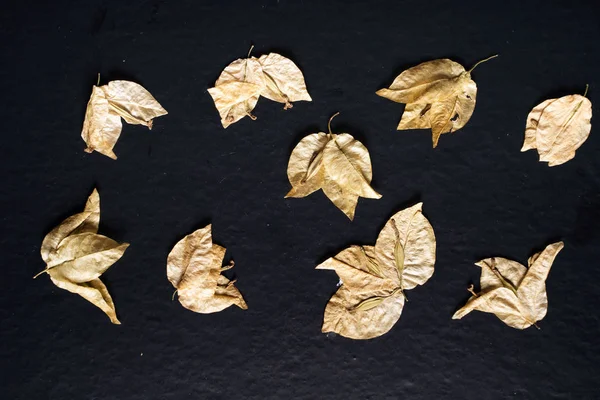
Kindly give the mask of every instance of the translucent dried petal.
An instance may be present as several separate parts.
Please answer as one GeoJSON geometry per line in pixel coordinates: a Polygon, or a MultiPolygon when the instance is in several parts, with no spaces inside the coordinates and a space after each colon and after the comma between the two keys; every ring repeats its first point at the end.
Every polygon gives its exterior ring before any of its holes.
{"type": "Polygon", "coordinates": [[[577,149],[588,139],[591,129],[592,106],[590,100],[583,96],[577,95],[570,95],[555,99],[549,99],[536,106],[528,115],[525,133],[525,140],[521,152],[536,148],[540,156],[540,161],[548,162],[549,167],[562,164],[573,158],[577,149]]]}
{"type": "Polygon", "coordinates": [[[557,99],[548,99],[541,103],[537,106],[532,109],[527,118],[525,133],[525,137],[521,152],[536,148],[537,147],[536,143],[537,129],[539,122],[541,116],[544,109],[552,102],[557,99]]]}
{"type": "Polygon", "coordinates": [[[166,110],[155,100],[149,92],[140,85],[130,81],[112,81],[106,86],[94,86],[87,106],[85,118],[81,136],[87,145],[86,152],[97,151],[113,159],[117,158],[113,150],[122,130],[121,117],[129,124],[141,124],[151,129],[153,118],[167,114],[166,110]]]}
{"type": "Polygon", "coordinates": [[[557,242],[548,246],[541,252],[534,256],[535,260],[529,267],[525,276],[518,287],[517,296],[521,299],[527,299],[523,303],[529,314],[538,321],[544,318],[547,312],[548,303],[547,299],[545,283],[551,267],[557,254],[562,250],[564,246],[563,242],[557,242]]]}
{"type": "Polygon", "coordinates": [[[390,330],[400,317],[405,302],[404,291],[424,282],[432,275],[435,258],[435,237],[429,222],[421,215],[421,203],[398,213],[383,227],[375,246],[351,246],[317,266],[317,269],[335,270],[342,283],[339,289],[331,298],[326,307],[322,332],[335,332],[343,336],[355,339],[368,339],[382,335],[390,330]]]}
{"type": "Polygon", "coordinates": [[[339,209],[352,221],[354,218],[356,207],[358,203],[359,196],[339,185],[336,181],[331,179],[328,175],[325,175],[322,188],[323,192],[338,209],[339,209]]]}
{"type": "Polygon", "coordinates": [[[529,269],[514,261],[496,257],[483,260],[477,263],[482,269],[481,282],[481,292],[472,296],[465,305],[454,314],[453,319],[460,319],[474,310],[495,314],[500,319],[509,326],[519,329],[527,328],[545,317],[548,304],[545,283],[550,269],[557,254],[564,246],[561,241],[548,246],[541,252],[536,254],[529,259],[529,269]]]}
{"type": "Polygon", "coordinates": [[[304,197],[319,189],[342,211],[352,220],[354,216],[359,197],[380,199],[381,195],[371,188],[372,170],[370,157],[367,149],[358,141],[348,134],[332,134],[331,129],[329,134],[322,133],[312,134],[302,139],[293,151],[288,164],[288,175],[292,188],[286,197],[304,197]]]}
{"type": "Polygon", "coordinates": [[[419,103],[430,104],[438,100],[447,96],[448,92],[452,93],[455,89],[455,85],[453,81],[462,74],[466,72],[463,66],[449,59],[439,59],[425,62],[404,71],[395,79],[388,89],[380,89],[376,94],[396,102],[403,103],[419,103]]]}
{"type": "Polygon", "coordinates": [[[55,278],[68,281],[75,283],[82,283],[90,281],[99,277],[113,264],[120,259],[129,245],[128,243],[120,244],[113,240],[105,236],[92,233],[81,233],[83,234],[71,235],[64,239],[52,255],[47,265],[48,271],[55,278]]]}
{"type": "Polygon", "coordinates": [[[393,268],[382,268],[382,277],[375,275],[370,271],[369,264],[376,261],[373,246],[352,246],[333,257],[318,265],[316,269],[324,269],[335,270],[343,283],[331,298],[325,309],[322,332],[335,332],[343,336],[354,339],[368,339],[383,335],[390,330],[400,317],[404,303],[404,297],[397,290],[397,277],[393,268]],[[377,301],[367,307],[362,306],[366,302],[377,297],[377,301]]]}
{"type": "Polygon", "coordinates": [[[330,299],[324,311],[324,321],[322,327],[322,333],[334,332],[342,336],[352,339],[358,339],[363,340],[378,337],[386,333],[394,326],[401,316],[404,304],[404,297],[398,293],[387,297],[376,307],[366,310],[355,309],[356,306],[366,299],[358,296],[342,285],[330,299]]]}
{"type": "Polygon", "coordinates": [[[325,147],[323,156],[325,172],[329,179],[348,192],[361,197],[377,199],[381,198],[380,194],[373,190],[370,184],[372,177],[372,170],[370,157],[368,151],[365,146],[350,135],[345,134],[332,135],[330,140],[325,147]]]}
{"type": "Polygon", "coordinates": [[[527,271],[527,268],[518,262],[504,258],[499,257],[495,257],[482,260],[474,264],[481,267],[480,287],[482,292],[501,287],[505,287],[507,283],[514,288],[517,288],[521,282],[527,271]]]}
{"type": "Polygon", "coordinates": [[[72,234],[84,233],[87,232],[96,233],[98,229],[100,214],[100,201],[98,192],[95,188],[87,201],[84,211],[69,217],[47,234],[43,240],[41,247],[41,257],[47,264],[50,254],[56,250],[63,239],[72,234]]]}
{"type": "Polygon", "coordinates": [[[216,82],[215,87],[208,90],[212,97],[216,107],[220,114],[223,127],[225,128],[234,123],[247,116],[253,119],[255,118],[251,113],[258,101],[261,92],[265,86],[262,68],[259,62],[254,58],[238,59],[229,64],[222,72],[216,82]]]}
{"type": "Polygon", "coordinates": [[[100,201],[98,193],[95,189],[88,199],[84,211],[68,218],[46,235],[42,243],[41,250],[42,259],[46,262],[46,269],[35,276],[47,273],[55,285],[61,288],[80,295],[104,311],[114,324],[119,324],[113,302],[108,291],[99,278],[109,267],[122,257],[129,244],[127,243],[120,244],[107,237],[97,234],[100,215],[100,201]]]}
{"type": "Polygon", "coordinates": [[[431,127],[433,147],[436,147],[440,136],[443,134],[459,130],[468,122],[475,108],[477,89],[475,82],[471,78],[471,71],[480,63],[488,60],[492,57],[477,63],[471,70],[467,71],[459,64],[447,59],[429,61],[408,69],[400,74],[388,89],[382,89],[376,92],[380,96],[384,97],[393,101],[407,104],[405,111],[397,129],[426,129],[431,127]]]}
{"type": "Polygon", "coordinates": [[[292,107],[291,103],[298,101],[312,101],[312,100],[307,90],[303,74],[293,61],[276,53],[271,53],[261,56],[258,61],[261,65],[264,76],[265,86],[261,95],[271,100],[285,104],[286,109],[292,107]]]}
{"type": "MultiPolygon", "coordinates": [[[[199,277],[206,276],[207,272],[206,266],[211,265],[213,260],[212,245],[211,224],[186,236],[177,243],[169,254],[167,260],[167,277],[172,284],[177,289],[186,285],[195,285],[194,281],[199,277]],[[184,276],[187,280],[184,282],[184,276]]],[[[216,278],[213,283],[216,285],[216,278]]],[[[207,286],[212,286],[212,283],[207,286]]]]}
{"type": "Polygon", "coordinates": [[[104,91],[100,87],[94,86],[87,106],[84,123],[81,135],[87,145],[86,152],[90,153],[96,151],[113,159],[118,159],[113,150],[113,148],[119,138],[122,128],[122,124],[119,115],[111,111],[109,104],[104,91]]]}
{"type": "Polygon", "coordinates": [[[310,101],[302,73],[294,63],[287,58],[275,53],[271,53],[258,58],[252,57],[237,60],[228,65],[217,80],[214,87],[209,90],[221,117],[221,121],[224,129],[248,115],[252,119],[257,119],[251,113],[261,95],[272,100],[285,104],[284,109],[292,108],[291,102],[303,100],[310,101]]]}
{"type": "Polygon", "coordinates": [[[323,151],[329,140],[328,135],[322,132],[309,135],[303,138],[296,146],[290,156],[287,172],[288,178],[292,186],[292,190],[284,197],[304,197],[322,188],[324,180],[323,155],[323,151]]]}
{"type": "Polygon", "coordinates": [[[232,262],[228,267],[222,267],[222,263],[225,252],[225,248],[212,243],[211,224],[206,227],[200,229],[185,237],[176,244],[170,253],[167,260],[167,276],[169,280],[177,290],[178,298],[181,304],[192,311],[200,313],[209,313],[218,312],[232,305],[236,305],[242,309],[248,308],[241,294],[234,285],[234,281],[229,281],[221,272],[234,266],[232,262]]]}
{"type": "Polygon", "coordinates": [[[105,93],[111,110],[120,116],[129,124],[141,124],[151,129],[153,120],[155,118],[168,114],[167,112],[144,87],[136,83],[122,80],[110,81],[107,85],[101,87],[105,93]]]}
{"type": "Polygon", "coordinates": [[[390,218],[379,234],[374,248],[380,265],[390,265],[396,268],[401,279],[400,286],[402,290],[407,290],[423,284],[431,277],[434,271],[436,244],[435,236],[432,226],[422,213],[422,203],[418,203],[413,206],[399,212],[390,218]],[[398,254],[397,245],[400,245],[403,253],[403,265],[397,265],[398,254]]]}
{"type": "Polygon", "coordinates": [[[255,118],[251,113],[258,100],[258,96],[261,90],[260,86],[251,83],[243,82],[228,82],[215,87],[208,90],[221,117],[221,121],[224,128],[234,123],[247,116],[255,118]]]}

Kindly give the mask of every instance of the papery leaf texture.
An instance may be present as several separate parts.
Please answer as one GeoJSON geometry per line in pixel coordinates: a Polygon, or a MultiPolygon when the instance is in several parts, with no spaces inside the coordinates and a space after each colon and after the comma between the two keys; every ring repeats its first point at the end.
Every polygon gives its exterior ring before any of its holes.
{"type": "Polygon", "coordinates": [[[472,294],[467,303],[454,314],[453,319],[460,319],[475,310],[494,314],[508,326],[518,329],[525,329],[533,325],[537,327],[536,323],[545,317],[548,306],[548,302],[545,283],[555,258],[564,246],[563,242],[557,242],[547,246],[544,250],[530,257],[527,268],[515,261],[499,257],[495,257],[482,260],[475,264],[481,267],[480,293],[475,293],[472,288],[468,288],[472,294]]]}
{"type": "Polygon", "coordinates": [[[221,311],[234,304],[245,311],[248,307],[240,292],[234,285],[235,280],[230,280],[221,273],[235,266],[232,260],[228,266],[222,266],[226,249],[212,242],[211,224],[186,236],[177,243],[169,254],[167,260],[167,277],[176,290],[179,301],[185,308],[198,313],[212,313],[221,311]]]}
{"type": "Polygon", "coordinates": [[[423,284],[432,276],[434,268],[436,243],[433,229],[429,222],[422,214],[422,202],[394,214],[380,232],[375,246],[353,245],[320,264],[315,268],[334,270],[340,279],[341,285],[329,301],[325,309],[322,332],[334,332],[350,339],[371,339],[387,333],[400,318],[406,299],[405,291],[423,284]]]}
{"type": "Polygon", "coordinates": [[[537,149],[540,161],[547,162],[550,167],[560,165],[574,158],[576,151],[588,138],[591,130],[592,104],[587,97],[587,86],[584,95],[569,95],[556,99],[548,99],[536,106],[528,115],[522,152],[532,149],[537,149]]]}
{"type": "Polygon", "coordinates": [[[78,294],[105,312],[113,324],[120,324],[118,319],[113,301],[106,287],[99,278],[106,270],[122,257],[129,244],[125,243],[120,244],[113,240],[97,233],[100,216],[100,199],[98,193],[95,189],[88,199],[84,211],[69,217],[47,234],[43,240],[41,247],[41,256],[47,267],[35,277],[47,272],[52,282],[59,288],[78,294]]]}
{"type": "Polygon", "coordinates": [[[293,61],[276,53],[269,53],[258,58],[250,56],[251,48],[247,58],[235,60],[226,67],[220,75],[213,88],[207,89],[211,96],[219,113],[223,127],[225,128],[247,116],[254,120],[256,119],[252,112],[261,96],[284,104],[284,109],[288,109],[293,107],[292,103],[298,101],[313,101],[308,93],[302,72],[293,61]]]}
{"type": "Polygon", "coordinates": [[[89,153],[96,151],[113,159],[118,159],[113,149],[121,133],[122,128],[121,117],[129,124],[138,124],[143,125],[151,129],[154,118],[167,114],[167,112],[144,87],[136,83],[122,80],[116,80],[102,86],[94,86],[87,107],[81,136],[87,145],[85,151],[89,153]]]}
{"type": "Polygon", "coordinates": [[[371,159],[368,151],[364,145],[347,133],[333,134],[329,125],[329,133],[322,132],[311,134],[302,139],[293,150],[289,160],[287,174],[292,187],[285,197],[302,198],[322,188],[324,193],[349,219],[353,220],[357,203],[359,197],[378,199],[383,197],[371,187],[372,173],[371,159]]]}
{"type": "Polygon", "coordinates": [[[406,70],[399,75],[388,88],[379,89],[375,94],[396,102],[406,104],[405,109],[397,130],[418,129],[431,129],[433,146],[435,149],[442,134],[454,132],[464,127],[471,117],[475,108],[477,92],[477,86],[471,78],[471,73],[476,66],[497,56],[493,56],[479,62],[468,71],[461,65],[449,59],[441,59],[425,62],[406,70]]]}

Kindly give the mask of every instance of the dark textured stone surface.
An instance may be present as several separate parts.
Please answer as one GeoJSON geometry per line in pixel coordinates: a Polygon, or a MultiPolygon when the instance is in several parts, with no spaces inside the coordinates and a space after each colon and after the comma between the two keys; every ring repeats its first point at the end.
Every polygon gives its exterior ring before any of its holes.
{"type": "Polygon", "coordinates": [[[593,1],[415,1],[331,2],[282,0],[262,2],[88,1],[4,2],[0,19],[2,126],[0,207],[2,215],[0,301],[1,398],[10,399],[398,399],[598,399],[599,298],[600,137],[596,128],[573,160],[555,169],[538,162],[535,152],[519,153],[527,112],[544,98],[582,92],[588,82],[592,101],[600,105],[598,3],[593,1]],[[320,334],[323,309],[337,282],[336,274],[313,270],[315,265],[351,243],[373,243],[389,215],[418,200],[424,201],[424,212],[434,226],[438,243],[436,273],[426,285],[412,290],[400,321],[385,337],[363,342],[320,334]],[[100,189],[102,208],[101,232],[132,245],[123,258],[104,275],[123,325],[112,326],[102,312],[78,297],[55,288],[46,277],[30,278],[44,266],[38,254],[42,237],[67,215],[79,211],[94,186],[100,189]],[[479,67],[473,74],[479,88],[477,108],[469,124],[456,134],[443,136],[434,151],[427,131],[395,132],[403,107],[374,95],[405,68],[429,59],[451,57],[467,66],[496,52],[502,56],[479,67]],[[338,110],[333,130],[350,132],[370,149],[374,171],[373,187],[384,195],[379,201],[361,199],[352,223],[320,193],[298,200],[283,200],[289,188],[285,172],[290,151],[303,135],[325,129],[328,117],[338,110]],[[550,309],[539,330],[516,331],[489,315],[474,313],[460,322],[449,319],[467,299],[466,285],[478,281],[477,259],[497,254],[525,262],[528,256],[557,238],[566,241],[547,282],[550,309]],[[255,111],[258,121],[244,120],[223,131],[207,90],[230,60],[244,56],[253,42],[255,55],[274,50],[292,58],[303,69],[313,103],[298,103],[285,113],[281,105],[261,98],[255,111]],[[197,315],[171,301],[172,288],[165,276],[165,258],[177,239],[211,221],[215,238],[236,261],[235,273],[250,310],[229,309],[216,315],[197,315]],[[144,85],[170,112],[150,131],[126,124],[115,150],[120,160],[84,153],[80,132],[85,106],[98,71],[104,80],[131,79],[144,85]]]}

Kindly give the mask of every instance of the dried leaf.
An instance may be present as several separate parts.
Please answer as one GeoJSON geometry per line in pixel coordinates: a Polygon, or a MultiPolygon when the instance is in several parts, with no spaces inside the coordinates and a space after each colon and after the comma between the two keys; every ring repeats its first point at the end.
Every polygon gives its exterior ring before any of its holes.
{"type": "Polygon", "coordinates": [[[542,320],[546,314],[548,304],[545,284],[548,274],[556,256],[564,246],[563,242],[557,242],[547,246],[542,252],[536,254],[529,259],[527,268],[517,262],[497,257],[482,260],[475,264],[482,268],[480,285],[481,289],[478,294],[469,289],[473,295],[464,306],[454,314],[453,319],[460,319],[472,311],[476,310],[494,314],[506,324],[511,327],[519,329],[525,329],[533,325],[537,327],[536,322],[542,320]]]}
{"type": "Polygon", "coordinates": [[[288,109],[293,107],[291,103],[298,101],[313,101],[308,93],[302,72],[291,60],[276,53],[270,53],[260,57],[258,61],[261,65],[264,76],[265,86],[261,95],[271,100],[285,104],[284,108],[288,109]]]}
{"type": "Polygon", "coordinates": [[[100,201],[98,191],[94,190],[87,201],[84,211],[68,218],[47,234],[42,243],[41,250],[42,259],[46,262],[46,269],[37,274],[48,273],[53,283],[58,287],[80,295],[106,313],[114,324],[121,324],[117,318],[114,304],[108,291],[99,278],[105,271],[121,257],[129,245],[128,243],[119,244],[110,238],[97,234],[100,216],[100,201]]]}
{"type": "Polygon", "coordinates": [[[475,108],[477,89],[475,82],[471,78],[471,73],[476,66],[497,56],[493,56],[479,62],[467,72],[462,65],[448,59],[441,59],[425,62],[402,72],[387,89],[382,89],[376,92],[380,96],[384,97],[393,101],[407,104],[397,130],[411,129],[432,129],[433,148],[436,148],[440,135],[459,130],[468,122],[475,108]]]}
{"type": "MultiPolygon", "coordinates": [[[[365,146],[348,134],[333,134],[329,125],[329,135],[323,132],[312,134],[302,139],[294,149],[290,157],[287,173],[292,188],[285,197],[305,197],[317,190],[322,189],[327,197],[352,220],[359,197],[378,199],[382,196],[371,187],[372,171],[370,156],[365,146]]],[[[336,113],[330,120],[334,118],[336,113]]]]}
{"type": "Polygon", "coordinates": [[[401,290],[407,290],[423,284],[431,277],[434,271],[436,244],[435,236],[432,226],[422,213],[422,203],[418,203],[413,206],[396,213],[386,224],[379,234],[375,247],[377,258],[381,264],[388,264],[395,265],[401,278],[400,284],[401,290]]]}
{"type": "Polygon", "coordinates": [[[587,86],[584,95],[570,95],[555,99],[549,99],[536,106],[530,113],[527,118],[524,143],[521,151],[526,151],[532,149],[537,149],[540,157],[540,161],[548,162],[549,167],[562,164],[574,158],[576,150],[587,140],[591,130],[592,104],[586,97],[587,91],[587,86]]]}
{"type": "Polygon", "coordinates": [[[221,119],[224,129],[248,115],[253,121],[257,118],[251,113],[261,95],[269,99],[285,104],[283,109],[288,109],[293,107],[291,103],[297,101],[312,101],[307,91],[303,75],[299,68],[289,59],[276,53],[270,53],[259,58],[250,57],[251,48],[247,58],[235,60],[225,68],[215,83],[215,87],[207,90],[212,97],[221,119]]]}
{"type": "Polygon", "coordinates": [[[380,233],[375,246],[352,246],[315,267],[319,269],[335,270],[342,283],[326,306],[322,332],[335,332],[351,339],[368,339],[383,335],[391,329],[400,317],[405,301],[404,291],[424,283],[432,276],[435,259],[435,237],[431,226],[421,212],[422,202],[397,213],[388,221],[380,233]]]}
{"type": "Polygon", "coordinates": [[[215,84],[216,86],[207,90],[212,97],[216,107],[220,115],[222,124],[224,129],[248,115],[251,119],[257,119],[251,113],[258,101],[260,94],[265,86],[264,77],[261,66],[257,59],[253,58],[240,59],[236,60],[227,66],[220,75],[215,84]]]}
{"type": "Polygon", "coordinates": [[[378,277],[370,271],[369,264],[375,259],[375,251],[373,246],[352,246],[315,267],[319,269],[335,270],[343,283],[329,301],[325,310],[322,332],[335,332],[345,337],[353,339],[368,339],[380,336],[389,331],[399,319],[404,305],[404,297],[398,289],[398,277],[394,265],[378,265],[383,275],[378,277]]]}
{"type": "Polygon", "coordinates": [[[236,305],[242,309],[248,309],[247,305],[238,289],[234,286],[235,280],[231,281],[220,273],[234,266],[233,260],[229,266],[221,267],[225,253],[225,248],[212,243],[211,224],[186,236],[177,243],[168,256],[167,263],[167,276],[169,280],[176,289],[180,303],[186,308],[199,313],[211,313],[218,312],[232,305],[236,305]]]}
{"type": "Polygon", "coordinates": [[[86,152],[97,151],[113,159],[117,159],[113,149],[120,135],[122,127],[121,118],[130,124],[140,124],[152,129],[152,119],[167,114],[166,110],[155,100],[149,92],[140,85],[129,81],[112,81],[106,85],[93,87],[92,94],[88,103],[82,133],[82,137],[87,145],[86,152]]]}

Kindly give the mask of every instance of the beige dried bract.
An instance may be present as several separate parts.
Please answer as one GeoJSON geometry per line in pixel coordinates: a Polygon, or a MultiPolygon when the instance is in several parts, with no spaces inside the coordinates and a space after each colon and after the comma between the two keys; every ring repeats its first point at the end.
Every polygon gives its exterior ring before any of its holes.
{"type": "Polygon", "coordinates": [[[140,85],[129,81],[111,81],[105,86],[94,86],[87,107],[81,136],[87,145],[86,152],[96,151],[113,159],[117,159],[113,149],[121,133],[122,128],[121,117],[129,124],[140,124],[152,129],[153,118],[168,114],[166,110],[157,102],[149,92],[140,85]]]}
{"type": "Polygon", "coordinates": [[[301,140],[291,153],[287,173],[292,188],[285,197],[301,198],[321,189],[332,202],[352,220],[359,197],[378,199],[383,197],[371,187],[372,171],[370,156],[365,146],[348,134],[332,134],[330,125],[331,121],[338,113],[330,118],[328,126],[330,130],[328,134],[322,132],[309,135],[301,140]]]}
{"type": "Polygon", "coordinates": [[[459,130],[468,122],[475,108],[477,91],[477,86],[471,78],[471,73],[477,65],[497,56],[492,56],[475,64],[470,70],[466,71],[462,65],[448,59],[441,59],[425,62],[402,72],[394,81],[390,87],[379,90],[376,94],[396,102],[407,104],[405,109],[397,130],[416,129],[432,129],[433,148],[435,148],[441,135],[459,130]]]}
{"type": "Polygon", "coordinates": [[[225,68],[217,80],[214,87],[208,90],[220,115],[222,124],[225,128],[247,116],[254,120],[257,118],[251,113],[261,96],[284,104],[284,109],[293,108],[292,102],[299,101],[312,101],[308,93],[302,72],[291,60],[276,53],[270,53],[259,58],[250,57],[251,48],[247,58],[234,61],[225,68]]]}
{"type": "Polygon", "coordinates": [[[548,166],[554,166],[562,164],[574,158],[576,150],[587,140],[591,130],[592,105],[590,100],[586,98],[587,88],[583,96],[579,95],[570,95],[555,99],[549,99],[534,107],[527,118],[524,143],[521,152],[537,148],[541,161],[548,162],[548,166]]]}
{"type": "Polygon", "coordinates": [[[125,243],[120,244],[107,237],[97,234],[100,216],[100,201],[98,193],[95,189],[88,199],[84,211],[68,218],[46,235],[42,243],[41,250],[42,259],[47,263],[46,268],[35,277],[47,272],[53,283],[58,287],[80,295],[106,313],[114,324],[121,324],[117,318],[114,304],[108,290],[99,278],[109,267],[122,257],[129,244],[125,243]]]}
{"type": "Polygon", "coordinates": [[[434,232],[429,222],[422,214],[422,202],[396,213],[386,224],[380,233],[375,246],[351,246],[315,268],[335,270],[342,284],[327,304],[325,311],[322,332],[334,332],[352,339],[368,339],[380,336],[389,331],[400,318],[405,301],[405,291],[425,283],[432,275],[434,270],[436,245],[434,232]]]}
{"type": "Polygon", "coordinates": [[[189,310],[200,313],[211,313],[218,312],[232,305],[236,305],[242,309],[248,309],[247,305],[238,289],[234,286],[235,280],[231,281],[220,273],[235,266],[232,260],[229,265],[222,267],[225,252],[225,248],[212,243],[211,224],[186,236],[177,243],[168,256],[167,263],[167,276],[169,280],[176,289],[180,303],[189,310]]]}
{"type": "Polygon", "coordinates": [[[548,303],[545,284],[548,274],[556,256],[564,246],[562,242],[556,242],[546,247],[543,251],[532,256],[528,261],[528,268],[515,261],[497,257],[482,260],[475,264],[482,268],[480,282],[480,293],[473,292],[472,287],[468,290],[473,294],[465,306],[460,309],[454,314],[453,319],[460,319],[474,310],[495,314],[501,320],[510,327],[521,329],[525,329],[533,325],[537,327],[536,322],[544,318],[547,312],[548,303]]]}

